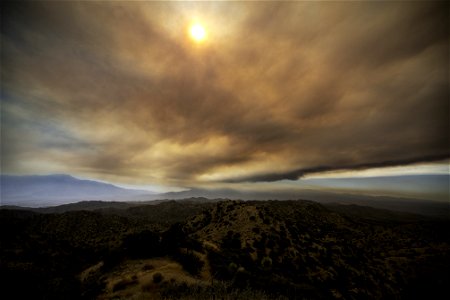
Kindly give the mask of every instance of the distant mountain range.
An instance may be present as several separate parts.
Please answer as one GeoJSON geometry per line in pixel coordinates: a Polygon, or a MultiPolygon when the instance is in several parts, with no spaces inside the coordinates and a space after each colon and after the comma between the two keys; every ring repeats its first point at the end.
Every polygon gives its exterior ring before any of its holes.
{"type": "MultiPolygon", "coordinates": [[[[242,191],[231,189],[198,189],[194,188],[186,191],[156,194],[149,191],[126,189],[109,184],[90,180],[83,180],[67,175],[21,176],[2,175],[0,188],[1,206],[43,207],[55,206],[83,201],[111,201],[136,202],[140,203],[149,201],[154,202],[158,200],[176,200],[194,198],[245,200],[292,200],[301,199],[327,203],[353,204],[426,215],[433,215],[450,216],[450,207],[448,202],[439,202],[428,199],[415,199],[399,196],[376,196],[365,193],[361,190],[320,189],[320,180],[313,180],[319,185],[310,187],[306,186],[301,189],[286,189],[282,191],[242,191]]],[[[396,181],[400,187],[413,184],[417,186],[430,181],[435,182],[444,182],[449,179],[447,175],[434,175],[430,176],[402,176],[387,178],[379,178],[357,179],[360,187],[365,186],[370,187],[370,182],[376,182],[379,187],[389,181],[392,187],[396,181]]],[[[332,179],[326,179],[322,185],[327,188],[333,186],[332,179]]],[[[342,184],[345,180],[339,179],[334,181],[342,184]]],[[[377,186],[373,185],[375,191],[377,186]]],[[[445,187],[445,183],[440,185],[445,187]]]]}
{"type": "Polygon", "coordinates": [[[29,206],[33,207],[58,205],[85,200],[130,200],[138,196],[151,193],[147,191],[125,189],[109,184],[96,181],[78,179],[69,175],[57,174],[53,175],[37,176],[38,175],[27,176],[20,176],[2,175],[0,179],[1,205],[8,205],[29,206]]]}
{"type": "Polygon", "coordinates": [[[450,202],[435,201],[427,199],[419,199],[403,197],[381,196],[377,196],[360,193],[339,192],[333,191],[308,189],[279,191],[270,192],[264,191],[239,191],[231,189],[206,190],[202,189],[192,189],[188,191],[175,192],[153,195],[153,199],[173,199],[177,200],[203,197],[211,199],[250,200],[296,200],[298,199],[314,201],[325,204],[330,204],[359,205],[382,209],[425,215],[446,217],[450,217],[450,202]]]}

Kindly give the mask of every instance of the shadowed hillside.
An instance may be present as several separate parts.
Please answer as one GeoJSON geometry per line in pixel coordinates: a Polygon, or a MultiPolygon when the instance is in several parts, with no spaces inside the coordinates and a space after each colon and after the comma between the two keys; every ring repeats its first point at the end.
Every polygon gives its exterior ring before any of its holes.
{"type": "Polygon", "coordinates": [[[1,209],[1,255],[2,281],[5,285],[4,294],[15,293],[19,298],[30,297],[37,299],[93,299],[139,298],[156,299],[297,299],[369,299],[392,298],[396,299],[429,298],[437,299],[448,293],[446,287],[450,282],[447,267],[450,263],[450,221],[353,205],[330,204],[326,206],[310,201],[206,201],[201,198],[179,201],[169,201],[154,205],[122,206],[113,202],[109,208],[104,202],[95,204],[98,208],[91,211],[71,211],[60,213],[42,213],[23,210],[1,209]],[[24,283],[29,289],[21,289],[24,283]]]}

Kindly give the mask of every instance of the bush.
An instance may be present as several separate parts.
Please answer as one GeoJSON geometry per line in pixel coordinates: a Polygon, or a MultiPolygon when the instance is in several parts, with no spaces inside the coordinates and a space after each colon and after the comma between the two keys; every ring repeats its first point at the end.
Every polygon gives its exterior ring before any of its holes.
{"type": "Polygon", "coordinates": [[[179,253],[174,256],[174,259],[180,263],[185,270],[191,274],[191,275],[196,276],[200,273],[201,269],[203,268],[204,262],[194,254],[192,253],[179,253]]]}
{"type": "Polygon", "coordinates": [[[227,236],[224,237],[222,241],[221,246],[226,249],[240,249],[241,247],[241,241],[240,237],[241,237],[240,233],[234,233],[231,231],[229,231],[227,235],[227,236]]]}
{"type": "Polygon", "coordinates": [[[238,268],[238,266],[233,262],[231,262],[228,266],[228,270],[230,274],[230,275],[234,275],[236,272],[238,268]]]}
{"type": "Polygon", "coordinates": [[[163,279],[163,275],[161,273],[157,272],[158,273],[154,273],[153,276],[153,282],[157,284],[161,282],[163,279]]]}
{"type": "Polygon", "coordinates": [[[263,258],[261,262],[262,267],[267,270],[271,268],[272,266],[272,260],[271,258],[266,256],[266,257],[263,258]]]}
{"type": "Polygon", "coordinates": [[[174,252],[186,242],[186,235],[183,230],[183,225],[180,223],[174,223],[168,230],[162,234],[161,244],[162,252],[166,254],[167,253],[172,253],[174,252]]]}
{"type": "Polygon", "coordinates": [[[123,241],[123,246],[126,250],[127,254],[134,258],[144,258],[157,256],[162,253],[161,248],[160,241],[159,243],[160,238],[159,234],[146,230],[144,231],[126,236],[123,241]]]}

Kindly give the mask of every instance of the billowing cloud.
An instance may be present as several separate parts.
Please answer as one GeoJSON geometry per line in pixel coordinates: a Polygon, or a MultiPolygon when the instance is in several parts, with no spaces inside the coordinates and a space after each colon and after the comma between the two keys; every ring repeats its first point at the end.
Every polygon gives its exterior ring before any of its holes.
{"type": "Polygon", "coordinates": [[[422,162],[449,157],[448,3],[408,2],[353,2],[349,3],[273,2],[123,2],[25,2],[4,4],[2,10],[2,171],[12,173],[65,172],[128,183],[151,183],[191,186],[208,182],[270,181],[297,178],[307,173],[340,169],[355,169],[422,162]],[[209,38],[200,45],[190,41],[186,33],[193,20],[204,22],[209,38]]]}

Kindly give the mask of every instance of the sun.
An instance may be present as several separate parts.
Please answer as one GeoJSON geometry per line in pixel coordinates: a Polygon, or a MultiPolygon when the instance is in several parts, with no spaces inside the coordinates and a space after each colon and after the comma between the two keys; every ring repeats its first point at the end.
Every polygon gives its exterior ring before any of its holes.
{"type": "Polygon", "coordinates": [[[189,31],[191,38],[197,42],[201,42],[205,40],[206,38],[206,31],[202,25],[198,23],[194,23],[190,28],[189,31]]]}

